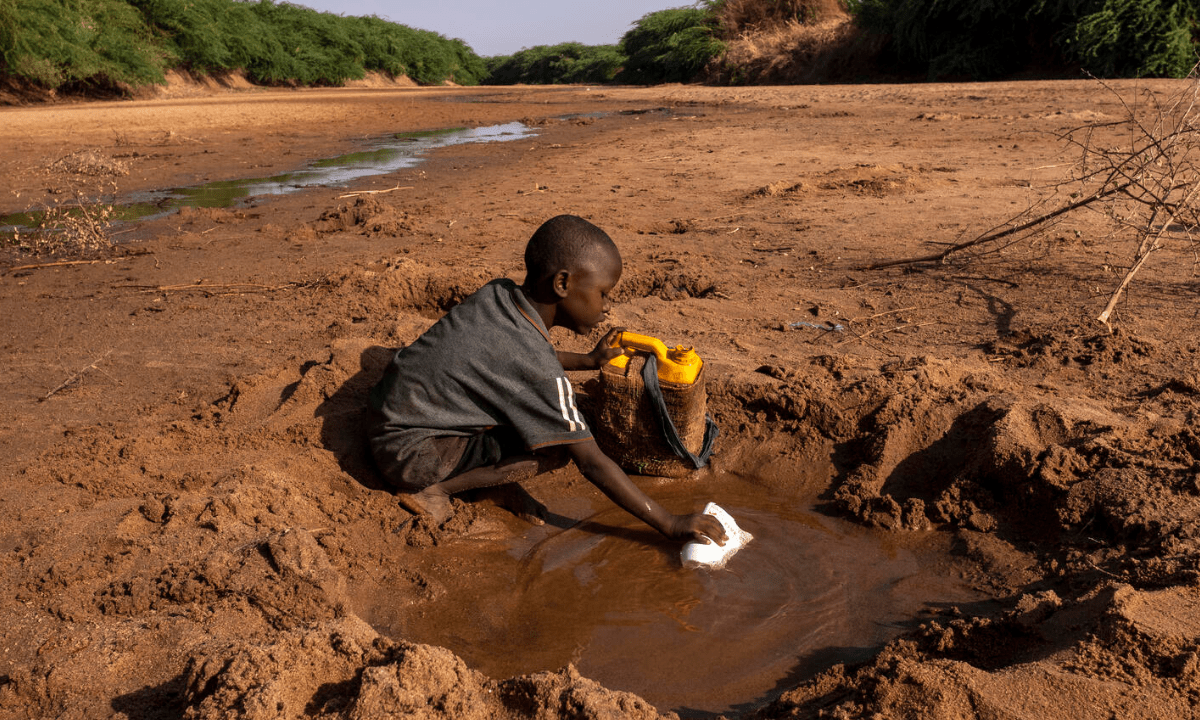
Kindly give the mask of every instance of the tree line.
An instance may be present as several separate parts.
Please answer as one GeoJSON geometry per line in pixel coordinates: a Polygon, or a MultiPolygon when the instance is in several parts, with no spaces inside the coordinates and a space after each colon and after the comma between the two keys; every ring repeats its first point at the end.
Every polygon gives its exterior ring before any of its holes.
{"type": "Polygon", "coordinates": [[[1185,77],[1195,63],[1200,32],[1200,0],[781,0],[709,0],[644,15],[613,45],[587,45],[573,42],[527,48],[511,55],[482,58],[461,40],[372,17],[348,17],[269,0],[0,0],[0,76],[50,89],[113,90],[163,82],[165,70],[176,68],[203,75],[240,70],[253,82],[271,85],[339,85],[373,71],[407,76],[422,84],[607,83],[644,84],[741,77],[721,65],[727,42],[738,35],[769,30],[772,24],[820,22],[833,10],[846,13],[861,33],[875,37],[873,63],[880,73],[930,79],[992,79],[1028,71],[1064,74],[1086,72],[1101,77],[1185,77]]]}

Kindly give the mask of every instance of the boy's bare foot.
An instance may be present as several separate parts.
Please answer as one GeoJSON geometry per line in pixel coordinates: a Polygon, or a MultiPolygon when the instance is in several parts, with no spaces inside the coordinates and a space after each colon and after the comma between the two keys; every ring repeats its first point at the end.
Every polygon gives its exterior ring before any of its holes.
{"type": "Polygon", "coordinates": [[[426,517],[437,525],[441,525],[453,515],[453,509],[450,496],[427,489],[423,491],[410,493],[402,493],[397,496],[398,503],[405,509],[414,514],[426,517]]]}

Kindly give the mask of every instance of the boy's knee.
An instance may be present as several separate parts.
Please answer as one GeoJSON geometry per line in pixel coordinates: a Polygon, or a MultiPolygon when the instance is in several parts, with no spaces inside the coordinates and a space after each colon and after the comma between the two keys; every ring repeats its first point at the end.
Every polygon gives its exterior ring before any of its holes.
{"type": "Polygon", "coordinates": [[[563,468],[569,464],[570,458],[567,448],[564,446],[557,446],[538,451],[536,455],[538,459],[538,470],[539,474],[563,468]]]}

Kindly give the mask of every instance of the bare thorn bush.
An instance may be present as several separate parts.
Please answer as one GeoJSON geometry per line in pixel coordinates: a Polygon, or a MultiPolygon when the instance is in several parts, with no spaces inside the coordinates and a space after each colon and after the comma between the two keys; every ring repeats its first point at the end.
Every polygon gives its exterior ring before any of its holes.
{"type": "Polygon", "coordinates": [[[746,32],[729,41],[723,61],[725,67],[740,68],[747,81],[764,82],[811,82],[829,72],[830,65],[840,61],[843,48],[853,43],[858,34],[846,15],[818,22],[808,23],[788,21],[764,29],[746,32]]]}
{"type": "Polygon", "coordinates": [[[1037,236],[1069,214],[1085,210],[1102,213],[1107,229],[1100,243],[1133,248],[1119,284],[1111,292],[1104,308],[1095,319],[1108,326],[1116,305],[1134,277],[1154,253],[1172,246],[1193,256],[1193,274],[1200,270],[1200,244],[1196,235],[1200,227],[1200,76],[1195,68],[1175,92],[1162,96],[1144,89],[1129,100],[1105,82],[1096,80],[1121,102],[1125,115],[1117,120],[1091,122],[1060,133],[1058,137],[1078,154],[1066,179],[1049,187],[1050,193],[1022,213],[972,239],[950,245],[934,254],[872,264],[867,270],[918,263],[947,263],[953,258],[960,260],[978,259],[1020,243],[1032,243],[1037,236]]]}
{"type": "Polygon", "coordinates": [[[847,14],[847,3],[842,0],[774,0],[768,3],[757,0],[725,0],[715,12],[727,36],[731,37],[770,28],[783,24],[817,24],[835,18],[844,18],[847,14]]]}
{"type": "Polygon", "coordinates": [[[96,177],[111,176],[123,176],[129,174],[129,164],[125,162],[90,149],[74,152],[57,160],[48,163],[47,168],[52,171],[96,177]]]}
{"type": "Polygon", "coordinates": [[[1153,254],[1173,244],[1184,250],[1196,248],[1196,231],[1200,223],[1200,80],[1195,68],[1178,91],[1163,98],[1145,90],[1129,101],[1105,82],[1098,81],[1122,103],[1124,118],[1110,123],[1093,123],[1064,132],[1061,138],[1080,153],[1069,182],[1075,189],[1073,196],[1096,197],[1100,200],[1089,207],[1106,215],[1112,241],[1131,241],[1134,250],[1123,276],[1097,320],[1107,325],[1117,304],[1131,280],[1153,254]],[[1101,130],[1106,137],[1120,136],[1122,141],[1099,141],[1101,130]]]}
{"type": "Polygon", "coordinates": [[[115,220],[116,209],[113,205],[104,203],[86,203],[81,196],[77,196],[75,202],[45,207],[38,217],[36,226],[27,231],[15,230],[11,242],[18,250],[32,255],[81,258],[100,256],[112,251],[114,246],[111,230],[115,220]]]}

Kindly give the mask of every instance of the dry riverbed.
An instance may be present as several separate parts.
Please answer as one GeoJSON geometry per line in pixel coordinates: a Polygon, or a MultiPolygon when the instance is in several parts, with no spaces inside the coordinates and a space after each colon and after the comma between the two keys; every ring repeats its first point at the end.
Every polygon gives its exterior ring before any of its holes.
{"type": "MultiPolygon", "coordinates": [[[[1080,213],[1002,252],[941,265],[862,270],[869,263],[927,253],[995,227],[1037,202],[1075,159],[1055,137],[1066,128],[1123,117],[1120,102],[1097,83],[1077,82],[758,88],[474,88],[253,91],[138,101],[0,109],[0,214],[39,208],[79,194],[122,200],[141,192],[286,173],[399,133],[522,122],[535,132],[512,142],[448,146],[389,174],[216,208],[183,208],[135,225],[115,226],[117,250],[75,265],[9,252],[0,282],[3,338],[0,519],[0,717],[648,717],[656,716],[1021,718],[1190,717],[1200,694],[1200,432],[1200,349],[1195,261],[1189,251],[1163,251],[1141,271],[1108,330],[1094,321],[1133,251],[1106,237],[1105,217],[1080,213]],[[468,498],[444,528],[413,520],[378,483],[360,443],[358,412],[389,351],[412,340],[452,304],[494,276],[521,277],[521,249],[535,226],[557,213],[578,213],[610,231],[626,261],[612,323],[696,347],[706,360],[710,409],[723,430],[713,471],[681,484],[641,480],[680,512],[710,500],[745,505],[748,518],[824,538],[846,557],[792,550],[769,561],[813,563],[777,572],[783,592],[750,569],[768,560],[771,533],[742,552],[729,572],[755,603],[834,634],[799,633],[793,650],[726,624],[704,612],[733,580],[697,578],[672,565],[676,548],[621,518],[572,468],[526,486],[554,517],[541,528],[515,518],[495,493],[468,498]],[[719,679],[658,678],[643,657],[633,670],[603,653],[616,636],[602,617],[618,611],[649,616],[657,642],[686,637],[692,658],[718,648],[764,674],[723,695],[719,679]],[[899,590],[895,607],[874,591],[838,605],[811,586],[852,587],[862,576],[899,590]],[[644,571],[661,592],[633,609],[621,585],[644,571]],[[572,602],[600,619],[578,631],[572,602]]],[[[1115,88],[1171,91],[1175,80],[1115,88]]],[[[596,341],[561,335],[561,346],[578,350],[596,341]]]]}

